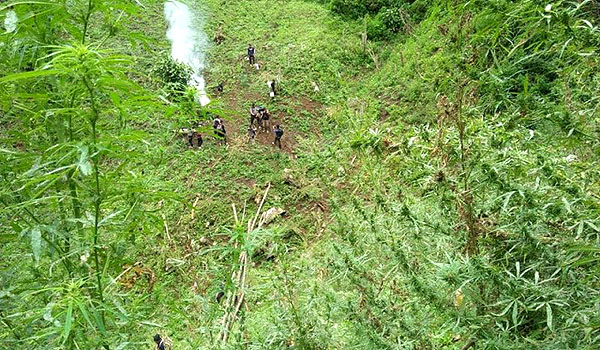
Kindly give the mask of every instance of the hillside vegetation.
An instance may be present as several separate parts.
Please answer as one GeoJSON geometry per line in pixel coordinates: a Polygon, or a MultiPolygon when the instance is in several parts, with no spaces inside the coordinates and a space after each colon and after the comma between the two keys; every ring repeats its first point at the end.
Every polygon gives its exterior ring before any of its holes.
{"type": "Polygon", "coordinates": [[[176,349],[597,349],[600,345],[600,58],[600,4],[593,0],[543,2],[535,0],[429,0],[237,0],[186,0],[209,38],[220,32],[224,41],[208,48],[206,77],[213,102],[202,108],[184,85],[187,69],[169,60],[162,1],[95,0],[67,2],[41,0],[1,3],[2,21],[14,14],[20,21],[0,38],[0,349],[153,349],[152,335],[168,337],[176,349]],[[246,137],[251,103],[265,104],[285,130],[282,151],[271,146],[272,135],[261,134],[253,144],[246,137]],[[206,144],[200,149],[191,149],[177,130],[198,125],[206,144]],[[208,126],[216,115],[226,120],[228,146],[217,145],[208,126]],[[244,58],[248,44],[254,44],[260,69],[253,69],[244,58]],[[286,212],[263,224],[259,214],[278,207],[286,212]],[[278,80],[278,96],[270,101],[266,82],[278,80]],[[219,95],[212,88],[222,82],[226,89],[219,95]]]}

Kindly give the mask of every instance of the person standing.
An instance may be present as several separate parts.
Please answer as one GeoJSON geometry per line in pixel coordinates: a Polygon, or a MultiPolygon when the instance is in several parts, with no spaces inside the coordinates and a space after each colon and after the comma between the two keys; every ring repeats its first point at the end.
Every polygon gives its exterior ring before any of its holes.
{"type": "Polygon", "coordinates": [[[216,140],[218,144],[225,143],[226,143],[226,132],[223,121],[218,118],[215,118],[213,122],[213,127],[216,140]]]}
{"type": "Polygon", "coordinates": [[[259,123],[258,118],[258,111],[255,104],[253,102],[252,106],[249,111],[250,115],[250,127],[253,127],[254,123],[258,124],[259,123]]]}
{"type": "Polygon", "coordinates": [[[247,52],[249,60],[250,65],[254,65],[255,63],[255,48],[251,45],[253,44],[249,44],[248,47],[247,52]]]}
{"type": "Polygon", "coordinates": [[[219,125],[219,136],[221,139],[221,143],[222,141],[224,145],[227,144],[227,133],[225,130],[225,122],[224,124],[222,120],[221,123],[219,125]]]}
{"type": "Polygon", "coordinates": [[[273,98],[276,96],[276,91],[275,87],[276,83],[275,80],[271,80],[273,81],[269,81],[268,83],[270,90],[270,97],[273,98]]]}
{"type": "Polygon", "coordinates": [[[256,122],[257,120],[257,129],[259,130],[263,128],[263,116],[266,110],[266,109],[264,106],[260,105],[257,109],[256,122]]]}
{"type": "Polygon", "coordinates": [[[279,124],[274,127],[274,130],[275,138],[272,144],[276,146],[280,149],[282,149],[281,143],[281,139],[284,133],[279,124]]]}
{"type": "Polygon", "coordinates": [[[188,132],[187,139],[188,139],[189,147],[192,148],[193,148],[194,145],[193,144],[194,135],[195,131],[192,129],[191,128],[188,132]]]}
{"type": "Polygon", "coordinates": [[[223,122],[221,121],[218,127],[217,135],[219,136],[220,140],[223,144],[226,144],[226,132],[225,127],[223,122]]]}
{"type": "Polygon", "coordinates": [[[262,127],[264,132],[268,132],[270,128],[270,114],[267,108],[263,112],[261,117],[262,121],[262,127]]]}

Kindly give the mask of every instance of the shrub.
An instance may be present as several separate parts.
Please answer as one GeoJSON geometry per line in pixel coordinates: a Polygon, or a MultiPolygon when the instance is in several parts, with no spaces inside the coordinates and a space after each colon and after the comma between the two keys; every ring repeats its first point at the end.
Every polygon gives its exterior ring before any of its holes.
{"type": "Polygon", "coordinates": [[[391,6],[398,1],[382,0],[368,0],[370,1],[365,1],[365,6],[367,10],[367,12],[373,14],[377,13],[383,8],[387,6],[391,6]]]}
{"type": "Polygon", "coordinates": [[[382,8],[378,14],[381,19],[382,24],[387,28],[387,30],[393,33],[397,33],[401,31],[405,27],[406,23],[406,16],[404,12],[401,8],[395,7],[393,8],[382,8]]]}
{"type": "Polygon", "coordinates": [[[360,18],[366,14],[366,7],[362,1],[358,0],[331,0],[330,5],[331,11],[335,13],[340,15],[345,16],[352,18],[360,18]]]}
{"type": "Polygon", "coordinates": [[[385,7],[380,10],[374,18],[367,18],[367,33],[369,38],[375,40],[386,40],[391,38],[395,34],[406,28],[408,23],[406,12],[402,9],[398,7],[389,8],[385,7]]]}
{"type": "Polygon", "coordinates": [[[185,64],[173,60],[170,56],[165,53],[159,59],[153,71],[164,83],[167,90],[183,93],[186,89],[191,76],[191,68],[185,64]]]}
{"type": "Polygon", "coordinates": [[[376,40],[385,40],[391,37],[392,33],[385,24],[381,12],[374,17],[367,17],[367,34],[369,39],[376,40]]]}
{"type": "Polygon", "coordinates": [[[404,8],[409,14],[412,21],[418,23],[425,19],[427,17],[427,13],[432,3],[428,1],[424,0],[416,0],[409,4],[404,8]]]}
{"type": "Polygon", "coordinates": [[[330,0],[330,7],[331,11],[337,14],[348,17],[353,18],[360,18],[367,14],[375,14],[379,12],[383,7],[391,5],[394,1],[386,0],[330,0]]]}

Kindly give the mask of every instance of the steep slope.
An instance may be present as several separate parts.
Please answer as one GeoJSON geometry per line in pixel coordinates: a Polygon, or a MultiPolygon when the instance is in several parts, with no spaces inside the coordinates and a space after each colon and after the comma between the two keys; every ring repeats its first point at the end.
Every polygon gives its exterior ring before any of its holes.
{"type": "MultiPolygon", "coordinates": [[[[595,1],[543,3],[538,1],[338,1],[207,0],[186,3],[205,18],[208,37],[221,33],[225,41],[210,48],[206,76],[209,89],[223,82],[226,90],[205,110],[183,98],[170,106],[164,102],[168,92],[154,72],[169,44],[165,36],[162,1],[143,5],[115,2],[90,18],[89,48],[81,48],[79,19],[54,6],[47,23],[27,18],[13,37],[3,36],[1,68],[13,74],[3,78],[1,127],[2,225],[0,312],[0,348],[136,348],[150,346],[152,334],[168,335],[177,349],[215,348],[290,349],[597,349],[600,319],[598,271],[600,199],[599,128],[598,12],[595,1]],[[219,292],[232,296],[239,288],[231,278],[243,253],[250,257],[244,303],[225,346],[219,340],[225,301],[214,300],[219,292]],[[271,134],[263,133],[253,145],[246,140],[247,112],[252,103],[265,104],[285,128],[283,152],[270,146],[271,134]],[[229,138],[227,147],[218,146],[207,133],[202,150],[189,150],[177,130],[218,114],[225,120],[229,138]],[[266,188],[265,208],[282,207],[287,213],[262,229],[246,234],[245,221],[254,214],[266,188]],[[377,12],[391,9],[402,16],[395,34],[381,29],[377,12]],[[247,44],[257,47],[258,71],[244,59],[247,44]],[[267,80],[278,80],[278,98],[269,100],[267,80]],[[101,105],[98,132],[89,126],[97,102],[101,105]],[[132,55],[131,61],[109,55],[115,52],[132,55]],[[65,71],[55,79],[49,69],[57,67],[65,71]],[[127,9],[124,22],[113,7],[127,9]]],[[[47,4],[21,4],[16,13],[45,13],[47,4]]],[[[85,3],[69,10],[85,14],[85,3]]]]}

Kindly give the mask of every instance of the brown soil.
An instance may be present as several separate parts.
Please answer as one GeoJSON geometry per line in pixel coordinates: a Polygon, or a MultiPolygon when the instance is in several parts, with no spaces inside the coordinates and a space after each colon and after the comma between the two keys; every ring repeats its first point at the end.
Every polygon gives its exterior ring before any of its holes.
{"type": "MultiPolygon", "coordinates": [[[[228,136],[228,144],[234,143],[237,146],[242,146],[243,141],[249,144],[247,129],[249,121],[249,103],[256,101],[267,101],[271,98],[265,93],[264,95],[243,89],[240,82],[236,80],[235,82],[229,82],[225,84],[225,91],[218,98],[225,102],[225,106],[228,110],[236,112],[225,121],[228,136]]],[[[277,124],[281,125],[284,131],[284,135],[281,142],[283,152],[295,156],[295,148],[297,147],[299,138],[303,137],[302,133],[297,132],[289,127],[288,117],[284,111],[273,113],[271,120],[271,128],[277,124]]],[[[315,116],[321,116],[323,107],[321,103],[314,101],[307,97],[282,97],[278,96],[275,100],[268,103],[271,105],[278,104],[281,106],[291,107],[302,111],[306,111],[315,116]]],[[[276,147],[273,145],[274,137],[272,130],[265,131],[260,129],[256,135],[254,143],[271,147],[275,150],[276,147]]],[[[216,85],[216,81],[206,85],[216,85]]],[[[211,78],[206,75],[207,80],[211,78]]]]}
{"type": "Polygon", "coordinates": [[[240,182],[247,186],[247,187],[252,188],[256,185],[256,180],[254,179],[244,178],[242,178],[238,180],[240,182]]]}
{"type": "Polygon", "coordinates": [[[299,100],[301,106],[303,110],[305,110],[311,113],[312,114],[320,114],[321,111],[323,106],[320,102],[316,101],[314,101],[306,97],[300,97],[299,100]]]}

